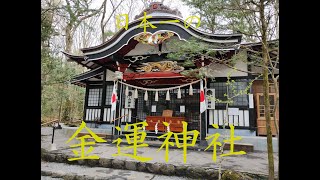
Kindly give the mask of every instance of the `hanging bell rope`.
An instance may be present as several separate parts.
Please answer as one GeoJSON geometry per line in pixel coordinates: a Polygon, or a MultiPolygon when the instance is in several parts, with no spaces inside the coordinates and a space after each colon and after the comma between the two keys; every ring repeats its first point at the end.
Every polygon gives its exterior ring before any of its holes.
{"type": "Polygon", "coordinates": [[[155,134],[159,133],[158,132],[158,121],[155,125],[155,134]]]}

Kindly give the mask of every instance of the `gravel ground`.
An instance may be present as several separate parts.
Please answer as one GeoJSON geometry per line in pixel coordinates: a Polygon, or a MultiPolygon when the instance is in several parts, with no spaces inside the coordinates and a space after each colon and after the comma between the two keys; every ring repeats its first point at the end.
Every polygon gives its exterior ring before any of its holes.
{"type": "MultiPolygon", "coordinates": [[[[77,165],[71,165],[62,163],[48,162],[42,161],[41,164],[41,171],[44,172],[52,172],[56,174],[58,174],[62,176],[69,175],[74,175],[74,174],[82,176],[88,176],[93,178],[108,179],[120,179],[133,180],[135,179],[144,180],[192,180],[189,178],[170,176],[156,175],[142,172],[126,170],[122,170],[109,168],[95,167],[89,167],[77,165]]],[[[61,178],[53,178],[49,176],[42,176],[41,179],[46,180],[61,180],[61,178]]]]}

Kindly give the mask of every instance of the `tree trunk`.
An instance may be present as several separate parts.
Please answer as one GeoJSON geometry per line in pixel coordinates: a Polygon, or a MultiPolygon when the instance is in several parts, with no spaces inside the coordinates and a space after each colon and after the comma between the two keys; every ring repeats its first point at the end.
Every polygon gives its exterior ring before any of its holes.
{"type": "MultiPolygon", "coordinates": [[[[275,124],[276,129],[277,133],[278,136],[279,134],[279,127],[277,121],[276,112],[278,112],[279,108],[279,95],[278,82],[276,78],[273,78],[273,81],[275,89],[276,99],[275,106],[273,111],[275,124]]],[[[279,140],[278,138],[278,142],[279,144],[279,140]]]]}
{"type": "MultiPolygon", "coordinates": [[[[277,136],[278,148],[278,153],[279,151],[279,126],[277,120],[276,112],[279,112],[279,91],[278,82],[277,78],[271,77],[273,78],[274,88],[275,86],[276,99],[275,106],[273,111],[274,117],[274,121],[277,132],[277,136]]],[[[273,74],[272,76],[274,76],[273,74]]],[[[279,174],[278,175],[279,177],[279,174]]]]}
{"type": "MultiPolygon", "coordinates": [[[[267,133],[267,146],[268,154],[269,172],[269,180],[273,180],[274,178],[274,162],[273,153],[272,134],[271,128],[270,111],[269,92],[268,72],[268,71],[267,67],[264,67],[263,74],[263,80],[264,78],[263,87],[264,102],[265,108],[266,123],[267,133]]],[[[267,59],[264,51],[263,54],[264,61],[267,59]]],[[[265,63],[265,66],[267,66],[267,63],[265,63]]]]}
{"type": "Polygon", "coordinates": [[[268,157],[269,175],[268,179],[270,180],[274,180],[274,161],[273,154],[272,133],[271,128],[270,111],[269,90],[268,66],[269,62],[268,60],[267,39],[267,26],[265,18],[265,13],[264,9],[265,7],[264,3],[265,1],[264,0],[260,0],[260,15],[262,42],[262,55],[264,64],[263,71],[263,81],[264,79],[263,86],[263,93],[264,97],[265,115],[266,119],[267,137],[267,143],[268,157]]]}
{"type": "MultiPolygon", "coordinates": [[[[275,86],[276,94],[276,98],[275,107],[276,105],[274,112],[275,110],[274,115],[279,109],[279,91],[278,82],[276,78],[275,83],[276,83],[275,86]]],[[[279,146],[280,148],[279,144],[280,140],[279,142],[279,134],[280,136],[279,129],[279,125],[277,123],[277,119],[275,115],[275,124],[277,129],[277,133],[278,147],[278,153],[279,151],[279,146]]],[[[278,178],[279,176],[279,170],[278,172],[278,178]]]]}
{"type": "Polygon", "coordinates": [[[62,102],[63,100],[62,95],[60,100],[59,107],[59,115],[58,113],[59,119],[59,124],[61,121],[61,116],[62,106],[62,102]]]}
{"type": "Polygon", "coordinates": [[[73,41],[72,25],[69,23],[66,27],[65,32],[66,36],[65,34],[65,44],[66,42],[65,50],[67,53],[71,53],[71,52],[73,41]]]}
{"type": "Polygon", "coordinates": [[[106,38],[105,35],[103,28],[101,28],[102,34],[102,43],[104,43],[106,38]]]}
{"type": "Polygon", "coordinates": [[[102,37],[102,43],[104,43],[106,38],[105,35],[104,26],[104,22],[106,10],[106,2],[108,1],[104,1],[103,7],[103,11],[101,20],[100,25],[102,37]]]}

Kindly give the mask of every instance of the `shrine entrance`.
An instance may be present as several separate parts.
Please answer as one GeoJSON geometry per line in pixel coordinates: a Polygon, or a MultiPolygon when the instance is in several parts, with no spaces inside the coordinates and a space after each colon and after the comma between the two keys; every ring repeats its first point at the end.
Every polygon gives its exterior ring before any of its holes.
{"type": "Polygon", "coordinates": [[[199,101],[199,96],[200,89],[193,89],[193,95],[189,95],[189,87],[181,88],[181,99],[177,98],[178,89],[170,90],[170,100],[166,100],[166,91],[158,91],[158,101],[155,101],[155,92],[148,92],[148,99],[146,102],[144,99],[144,91],[139,91],[136,107],[138,108],[135,109],[138,121],[142,121],[145,120],[147,116],[162,116],[164,110],[173,110],[172,117],[184,117],[186,122],[188,123],[188,130],[198,130],[200,133],[200,124],[199,101]]]}

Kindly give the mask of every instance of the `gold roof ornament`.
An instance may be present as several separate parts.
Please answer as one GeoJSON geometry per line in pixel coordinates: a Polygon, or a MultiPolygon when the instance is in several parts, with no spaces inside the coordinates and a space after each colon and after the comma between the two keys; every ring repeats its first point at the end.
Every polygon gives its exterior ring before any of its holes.
{"type": "Polygon", "coordinates": [[[173,32],[165,31],[161,31],[153,34],[149,32],[143,33],[138,35],[134,37],[134,40],[136,40],[141,43],[146,44],[152,45],[155,46],[161,44],[166,40],[174,36],[174,34],[173,32]]]}
{"type": "Polygon", "coordinates": [[[161,61],[157,62],[153,62],[143,63],[142,62],[143,66],[138,68],[137,69],[143,72],[162,72],[175,71],[179,71],[179,72],[184,70],[184,67],[178,65],[176,61],[161,61]]]}

